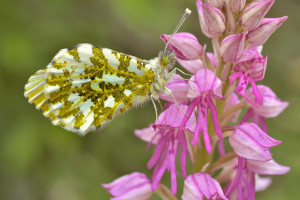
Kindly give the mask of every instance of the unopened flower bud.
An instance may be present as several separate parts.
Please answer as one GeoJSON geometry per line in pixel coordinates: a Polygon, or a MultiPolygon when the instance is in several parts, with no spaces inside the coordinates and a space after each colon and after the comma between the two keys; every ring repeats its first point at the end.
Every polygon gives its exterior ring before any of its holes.
{"type": "Polygon", "coordinates": [[[222,12],[218,9],[214,7],[210,6],[206,3],[199,0],[197,0],[196,4],[197,4],[199,16],[200,23],[202,31],[207,37],[212,38],[217,37],[222,33],[224,32],[225,28],[225,17],[222,12]]]}
{"type": "MultiPolygon", "coordinates": [[[[202,51],[202,47],[195,36],[190,33],[183,32],[179,33],[176,33],[171,40],[168,46],[169,49],[175,52],[177,58],[184,60],[195,60],[200,58],[202,51]]],[[[166,44],[169,39],[170,39],[171,35],[163,34],[162,36],[161,34],[161,38],[166,44]]]]}
{"type": "Polygon", "coordinates": [[[255,46],[263,45],[274,31],[278,29],[281,25],[288,17],[286,16],[279,18],[267,18],[263,19],[261,24],[255,29],[251,31],[250,30],[247,36],[250,45],[255,46]]]}
{"type": "Polygon", "coordinates": [[[236,12],[240,11],[244,8],[246,1],[247,0],[229,0],[229,5],[232,12],[236,12]]]}
{"type": "Polygon", "coordinates": [[[245,34],[243,33],[239,33],[241,34],[235,34],[227,36],[222,42],[221,47],[221,54],[225,61],[228,62],[233,62],[238,59],[241,55],[244,49],[245,39],[245,34]]]}
{"type": "Polygon", "coordinates": [[[267,13],[273,4],[275,0],[265,0],[261,1],[255,1],[246,6],[241,18],[242,22],[242,27],[243,25],[244,30],[250,30],[254,29],[258,26],[259,26],[264,17],[267,13]]]}

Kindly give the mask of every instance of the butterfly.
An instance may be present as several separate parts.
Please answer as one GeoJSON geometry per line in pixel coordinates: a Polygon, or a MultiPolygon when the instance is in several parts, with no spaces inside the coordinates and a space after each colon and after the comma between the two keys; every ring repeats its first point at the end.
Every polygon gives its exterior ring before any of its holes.
{"type": "MultiPolygon", "coordinates": [[[[166,89],[166,85],[173,77],[175,71],[169,72],[174,66],[176,62],[176,58],[175,53],[168,50],[166,45],[165,50],[160,52],[157,58],[149,60],[145,60],[106,48],[100,48],[84,42],[70,49],[63,49],[59,51],[45,69],[39,70],[30,77],[26,85],[24,94],[30,103],[35,104],[35,107],[43,112],[43,115],[50,119],[53,124],[60,126],[69,131],[75,132],[81,135],[100,129],[117,116],[130,108],[143,103],[151,98],[157,100],[160,94],[166,89]]],[[[184,20],[190,14],[190,10],[187,9],[180,22],[176,28],[173,34],[175,34],[184,20]]]]}

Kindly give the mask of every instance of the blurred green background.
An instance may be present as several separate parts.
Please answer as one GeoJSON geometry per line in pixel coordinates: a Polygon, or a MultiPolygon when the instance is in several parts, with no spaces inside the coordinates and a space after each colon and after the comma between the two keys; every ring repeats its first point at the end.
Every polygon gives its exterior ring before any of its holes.
{"type": "MultiPolygon", "coordinates": [[[[201,44],[207,43],[211,50],[211,44],[201,33],[194,0],[123,0],[2,0],[0,10],[0,94],[0,199],[15,200],[59,200],[70,199],[74,200],[109,199],[109,194],[100,187],[101,183],[107,183],[122,175],[137,171],[146,173],[150,176],[151,172],[145,167],[154,149],[144,151],[146,144],[133,135],[133,130],[145,127],[156,119],[151,103],[137,109],[133,109],[115,120],[100,133],[94,133],[81,137],[54,126],[32,105],[28,104],[23,95],[23,88],[28,78],[36,71],[45,67],[59,49],[72,47],[79,43],[87,42],[99,46],[106,47],[147,59],[153,58],[164,46],[159,36],[164,33],[171,34],[186,6],[192,10],[192,14],[180,31],[192,32],[198,37],[201,44]]],[[[280,17],[288,14],[289,18],[278,31],[273,34],[264,47],[263,54],[269,55],[267,72],[263,83],[269,85],[283,101],[290,101],[290,106],[277,119],[267,119],[270,135],[279,140],[283,140],[283,144],[272,149],[274,159],[281,164],[291,166],[291,171],[287,175],[274,177],[272,186],[267,190],[257,194],[257,199],[299,199],[300,163],[300,77],[300,38],[300,0],[278,0],[266,17],[280,17]]],[[[178,194],[183,191],[179,186],[178,194]]],[[[167,175],[166,182],[170,182],[167,175]]]]}

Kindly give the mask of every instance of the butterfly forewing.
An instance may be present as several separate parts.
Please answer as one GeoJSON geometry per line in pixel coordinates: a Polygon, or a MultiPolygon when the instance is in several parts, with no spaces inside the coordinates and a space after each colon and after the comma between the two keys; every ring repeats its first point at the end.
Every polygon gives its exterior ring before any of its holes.
{"type": "Polygon", "coordinates": [[[155,75],[151,66],[148,62],[128,55],[104,48],[98,48],[88,44],[81,44],[72,49],[61,49],[45,70],[40,70],[31,77],[25,87],[25,96],[39,109],[43,111],[44,115],[51,119],[53,125],[60,125],[66,129],[83,135],[100,127],[111,120],[116,116],[131,107],[145,101],[148,97],[149,88],[155,80],[155,75]]]}

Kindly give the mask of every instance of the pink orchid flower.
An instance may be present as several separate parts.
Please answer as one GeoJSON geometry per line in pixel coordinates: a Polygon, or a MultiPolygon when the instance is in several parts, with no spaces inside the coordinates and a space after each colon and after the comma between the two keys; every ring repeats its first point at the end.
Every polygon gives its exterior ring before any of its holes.
{"type": "Polygon", "coordinates": [[[219,183],[208,174],[206,173],[199,172],[189,176],[185,179],[183,192],[182,197],[181,195],[182,200],[200,200],[209,199],[216,200],[216,199],[229,200],[225,196],[219,183]]]}
{"type": "Polygon", "coordinates": [[[115,197],[110,199],[112,200],[129,200],[133,199],[146,200],[150,198],[152,194],[151,186],[151,182],[144,173],[134,172],[133,173],[126,175],[123,176],[108,184],[102,184],[102,187],[106,189],[110,194],[114,196],[115,197]]]}
{"type": "Polygon", "coordinates": [[[237,86],[235,90],[238,94],[242,96],[248,101],[255,106],[257,106],[257,102],[260,106],[263,102],[263,100],[255,82],[257,81],[261,81],[264,77],[265,72],[267,63],[267,57],[263,58],[261,54],[259,52],[251,50],[250,50],[243,52],[239,59],[236,61],[233,67],[234,73],[230,75],[229,79],[230,79],[231,84],[233,85],[235,80],[239,79],[237,86]],[[256,103],[250,99],[250,98],[246,96],[246,90],[249,83],[249,81],[252,88],[253,92],[256,98],[256,103]]]}
{"type": "Polygon", "coordinates": [[[190,132],[194,132],[195,126],[195,116],[191,114],[191,116],[185,125],[183,129],[181,129],[181,122],[185,115],[185,113],[188,107],[185,105],[181,105],[179,109],[176,104],[172,104],[162,113],[160,115],[157,121],[153,126],[156,131],[156,135],[153,136],[159,135],[159,138],[155,146],[155,149],[152,157],[148,163],[148,168],[151,169],[154,167],[153,178],[153,183],[152,188],[154,191],[157,187],[166,169],[171,172],[171,190],[174,195],[177,191],[176,174],[176,160],[177,152],[180,145],[181,147],[181,164],[182,176],[185,177],[186,175],[186,163],[187,147],[185,135],[185,130],[190,132]]]}
{"type": "MultiPolygon", "coordinates": [[[[251,119],[253,123],[258,124],[256,125],[261,126],[262,130],[266,133],[268,133],[267,126],[265,121],[264,118],[273,118],[278,116],[289,104],[288,102],[282,102],[270,88],[266,86],[262,85],[258,85],[257,87],[260,93],[261,95],[262,93],[263,104],[257,107],[253,106],[247,111],[241,121],[241,123],[244,122],[249,121],[247,120],[251,119]]],[[[245,93],[248,93],[250,99],[254,99],[256,97],[255,96],[252,89],[250,89],[245,93]]]]}
{"type": "Polygon", "coordinates": [[[187,116],[184,116],[182,123],[183,128],[189,116],[193,113],[194,108],[197,107],[197,123],[196,128],[194,132],[194,138],[192,142],[193,146],[197,143],[199,134],[203,132],[204,136],[204,140],[206,148],[209,153],[211,152],[211,146],[208,131],[207,125],[208,109],[210,109],[212,119],[216,133],[221,140],[223,137],[219,123],[215,105],[212,98],[222,98],[221,90],[222,90],[221,80],[215,76],[213,72],[207,69],[201,69],[193,76],[191,78],[189,82],[189,88],[187,96],[188,98],[192,99],[187,111],[187,116]]]}

